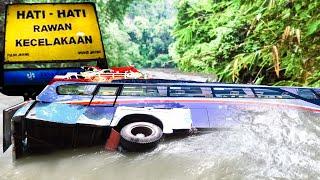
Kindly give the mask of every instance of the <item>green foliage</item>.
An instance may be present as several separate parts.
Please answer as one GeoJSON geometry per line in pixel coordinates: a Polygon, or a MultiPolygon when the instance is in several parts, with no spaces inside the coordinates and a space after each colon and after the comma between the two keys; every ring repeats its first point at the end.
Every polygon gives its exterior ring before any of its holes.
{"type": "Polygon", "coordinates": [[[134,64],[134,62],[139,61],[137,62],[142,61],[142,57],[139,53],[139,49],[138,45],[130,41],[130,37],[121,26],[114,22],[109,24],[108,27],[105,27],[105,34],[103,34],[103,39],[105,39],[106,44],[105,49],[107,58],[108,57],[110,67],[111,66],[125,66],[134,64]]]}
{"type": "Polygon", "coordinates": [[[177,22],[175,27],[174,34],[176,41],[173,47],[175,47],[176,60],[180,69],[186,71],[203,71],[217,74],[220,81],[246,83],[286,85],[306,85],[319,86],[320,80],[319,67],[320,69],[320,54],[319,50],[320,38],[320,13],[319,15],[320,3],[316,0],[277,0],[256,0],[217,1],[203,0],[199,1],[187,0],[182,0],[177,4],[178,12],[177,22]]]}
{"type": "Polygon", "coordinates": [[[122,21],[116,21],[112,24],[105,25],[103,30],[104,34],[103,38],[106,43],[106,52],[110,65],[113,66],[134,65],[139,68],[146,67],[172,67],[176,65],[168,54],[169,45],[174,41],[171,35],[175,17],[175,11],[174,7],[170,5],[170,0],[159,0],[152,2],[146,1],[134,3],[129,6],[126,14],[122,21]]]}
{"type": "Polygon", "coordinates": [[[124,26],[126,30],[130,37],[131,42],[135,43],[139,48],[139,52],[143,59],[138,59],[132,63],[138,67],[172,67],[176,64],[171,60],[171,57],[167,54],[169,53],[168,49],[173,40],[171,33],[174,24],[175,14],[175,10],[171,4],[170,6],[170,0],[157,0],[159,1],[150,2],[136,3],[131,6],[130,7],[124,21],[124,26]]]}
{"type": "Polygon", "coordinates": [[[71,3],[80,2],[93,2],[97,5],[96,6],[98,12],[100,23],[104,24],[108,24],[110,22],[117,20],[121,21],[126,13],[130,5],[134,2],[138,1],[140,0],[20,0],[20,2],[31,3],[64,3],[73,2],[71,3]]]}

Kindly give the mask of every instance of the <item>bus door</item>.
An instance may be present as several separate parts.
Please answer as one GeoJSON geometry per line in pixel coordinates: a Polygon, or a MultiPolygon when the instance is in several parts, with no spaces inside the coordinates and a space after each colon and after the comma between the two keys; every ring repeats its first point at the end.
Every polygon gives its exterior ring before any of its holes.
{"type": "Polygon", "coordinates": [[[107,85],[100,85],[96,91],[94,96],[90,103],[90,106],[95,106],[100,107],[98,106],[107,107],[114,107],[116,103],[116,100],[120,92],[120,87],[121,89],[122,85],[118,85],[111,84],[107,85]]]}
{"type": "Polygon", "coordinates": [[[95,124],[100,125],[106,126],[110,124],[115,112],[116,108],[116,102],[120,92],[122,85],[115,85],[111,84],[113,85],[101,85],[97,88],[85,114],[86,118],[90,119],[95,121],[95,124]]]}

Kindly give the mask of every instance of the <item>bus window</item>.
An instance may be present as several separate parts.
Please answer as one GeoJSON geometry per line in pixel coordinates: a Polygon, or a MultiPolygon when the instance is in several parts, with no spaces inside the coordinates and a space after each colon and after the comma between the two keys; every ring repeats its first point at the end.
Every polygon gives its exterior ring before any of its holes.
{"type": "Polygon", "coordinates": [[[124,96],[144,96],[153,97],[166,96],[166,87],[148,86],[137,86],[129,85],[127,86],[125,85],[122,91],[121,95],[124,96]],[[159,91],[160,90],[161,93],[159,93],[159,91]],[[159,90],[157,89],[159,88],[159,90]]]}
{"type": "Polygon", "coordinates": [[[298,95],[306,99],[318,99],[318,97],[309,89],[298,89],[298,95]]]}
{"type": "Polygon", "coordinates": [[[315,93],[319,96],[317,97],[320,97],[320,89],[314,89],[315,93]]]}
{"type": "Polygon", "coordinates": [[[157,86],[158,91],[160,96],[163,97],[167,96],[167,87],[165,86],[157,86]]]}
{"type": "Polygon", "coordinates": [[[212,92],[210,87],[206,87],[190,86],[172,86],[174,87],[170,87],[169,94],[170,92],[170,96],[175,97],[205,97],[209,98],[213,97],[212,92]]]}
{"type": "Polygon", "coordinates": [[[103,87],[100,87],[97,93],[98,96],[115,96],[118,90],[118,87],[107,87],[101,86],[103,87]]]}
{"type": "Polygon", "coordinates": [[[76,84],[68,84],[66,85],[61,85],[57,87],[57,94],[62,95],[92,95],[92,94],[95,89],[96,85],[92,85],[76,84]]]}
{"type": "Polygon", "coordinates": [[[215,96],[215,97],[222,98],[254,98],[255,96],[250,88],[213,88],[213,92],[215,96]]]}
{"type": "Polygon", "coordinates": [[[293,97],[288,94],[290,93],[286,92],[283,92],[271,89],[259,88],[254,88],[254,91],[257,97],[260,98],[269,98],[286,99],[292,99],[293,97]]]}

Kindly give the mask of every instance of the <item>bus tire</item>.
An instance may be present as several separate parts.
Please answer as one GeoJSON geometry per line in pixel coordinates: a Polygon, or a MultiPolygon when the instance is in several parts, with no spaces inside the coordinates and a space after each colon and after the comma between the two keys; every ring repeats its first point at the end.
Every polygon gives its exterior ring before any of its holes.
{"type": "Polygon", "coordinates": [[[120,142],[122,148],[127,151],[132,152],[138,152],[150,150],[156,147],[160,140],[162,136],[162,131],[160,127],[154,124],[147,122],[136,122],[128,124],[122,128],[120,133],[121,137],[120,142]]]}

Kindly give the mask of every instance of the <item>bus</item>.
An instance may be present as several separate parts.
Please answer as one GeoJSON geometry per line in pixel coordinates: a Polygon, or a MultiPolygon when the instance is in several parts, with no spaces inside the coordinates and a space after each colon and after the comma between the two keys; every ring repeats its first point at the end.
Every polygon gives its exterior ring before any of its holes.
{"type": "Polygon", "coordinates": [[[121,135],[120,146],[127,151],[140,151],[155,148],[164,135],[199,133],[205,131],[229,128],[239,125],[245,121],[248,113],[253,112],[266,112],[279,113],[283,111],[295,111],[303,113],[310,113],[315,116],[320,116],[320,88],[284,87],[272,87],[268,86],[212,83],[207,83],[187,81],[152,79],[153,80],[136,79],[134,80],[117,80],[110,83],[86,82],[61,82],[57,81],[48,86],[37,96],[36,100],[25,102],[4,111],[4,147],[5,151],[11,144],[12,136],[16,156],[19,157],[26,152],[36,152],[67,148],[75,148],[84,146],[103,145],[109,137],[112,129],[121,135]]]}

